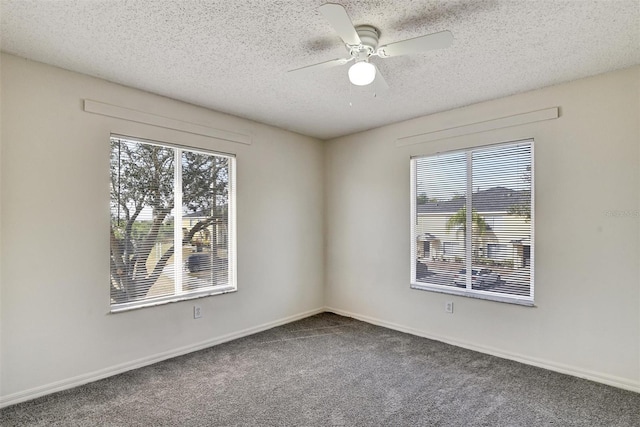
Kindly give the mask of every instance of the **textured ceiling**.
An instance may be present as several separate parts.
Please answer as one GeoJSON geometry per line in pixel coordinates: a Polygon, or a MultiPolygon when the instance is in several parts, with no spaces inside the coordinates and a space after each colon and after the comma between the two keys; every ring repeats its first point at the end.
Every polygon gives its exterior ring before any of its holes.
{"type": "Polygon", "coordinates": [[[346,56],[346,48],[317,9],[326,0],[128,0],[58,0],[54,1],[0,0],[1,49],[10,53],[250,119],[324,139],[344,135],[419,116],[626,67],[640,63],[640,0],[605,0],[595,1],[533,0],[441,1],[419,0],[332,1],[344,5],[354,24],[374,24],[381,32],[380,45],[448,29],[454,34],[454,43],[447,49],[385,59],[374,59],[390,87],[386,93],[373,97],[373,87],[357,88],[348,84],[347,65],[317,72],[310,77],[286,74],[291,69],[346,56]]]}

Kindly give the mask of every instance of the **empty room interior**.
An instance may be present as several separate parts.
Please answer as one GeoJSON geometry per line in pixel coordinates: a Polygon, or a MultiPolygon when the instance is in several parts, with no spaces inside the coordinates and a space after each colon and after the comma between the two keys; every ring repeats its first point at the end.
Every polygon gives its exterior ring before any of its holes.
{"type": "Polygon", "coordinates": [[[553,1],[497,0],[267,1],[0,0],[0,425],[640,425],[640,4],[637,0],[553,1]]]}

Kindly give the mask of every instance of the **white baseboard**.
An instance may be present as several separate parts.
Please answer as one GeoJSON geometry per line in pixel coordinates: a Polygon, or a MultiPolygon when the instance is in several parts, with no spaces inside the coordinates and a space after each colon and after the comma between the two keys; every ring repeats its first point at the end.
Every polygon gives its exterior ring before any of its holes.
{"type": "Polygon", "coordinates": [[[352,318],[383,327],[453,345],[506,359],[581,378],[627,390],[640,393],[640,382],[636,382],[623,378],[597,372],[586,370],[581,368],[509,352],[487,346],[478,345],[426,332],[394,323],[371,317],[331,307],[325,307],[325,311],[352,318]]]}
{"type": "Polygon", "coordinates": [[[0,397],[0,408],[33,399],[42,396],[82,385],[135,369],[146,366],[165,360],[200,350],[250,335],[317,314],[324,312],[324,308],[318,308],[242,330],[211,339],[191,345],[185,346],[146,357],[73,377],[23,391],[0,397]]]}

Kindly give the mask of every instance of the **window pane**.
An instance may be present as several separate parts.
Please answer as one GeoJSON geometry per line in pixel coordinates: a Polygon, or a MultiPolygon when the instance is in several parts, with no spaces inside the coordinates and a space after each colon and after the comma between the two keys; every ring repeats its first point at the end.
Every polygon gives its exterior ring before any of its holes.
{"type": "Polygon", "coordinates": [[[230,163],[228,158],[185,151],[182,155],[182,169],[183,213],[182,219],[183,245],[183,259],[187,270],[183,276],[183,290],[187,291],[212,286],[228,284],[229,274],[228,232],[229,218],[229,191],[230,163]]]}
{"type": "Polygon", "coordinates": [[[111,298],[112,303],[121,303],[174,293],[173,249],[174,223],[172,213],[174,202],[174,149],[115,138],[111,138],[111,200],[110,254],[111,298]]]}
{"type": "Polygon", "coordinates": [[[416,281],[425,283],[464,288],[466,284],[464,269],[466,256],[465,246],[466,224],[465,203],[467,162],[465,153],[451,153],[441,155],[416,159],[416,224],[414,238],[416,242],[416,281]]]}
{"type": "Polygon", "coordinates": [[[531,250],[531,144],[527,143],[481,149],[473,151],[472,171],[473,193],[472,202],[473,216],[473,234],[472,243],[473,265],[478,267],[479,274],[474,284],[475,289],[511,295],[529,296],[531,292],[530,282],[531,250]]]}

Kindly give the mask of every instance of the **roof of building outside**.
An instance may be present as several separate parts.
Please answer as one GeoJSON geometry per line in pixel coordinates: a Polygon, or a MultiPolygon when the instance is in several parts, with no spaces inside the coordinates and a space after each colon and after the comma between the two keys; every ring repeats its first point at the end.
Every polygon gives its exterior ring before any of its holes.
{"type": "MultiPolygon", "coordinates": [[[[480,191],[473,193],[472,200],[472,209],[480,213],[485,212],[509,212],[511,207],[521,205],[529,205],[531,201],[531,195],[529,190],[515,190],[504,187],[494,187],[489,189],[480,191]]],[[[434,201],[430,200],[423,204],[417,205],[417,214],[438,213],[455,213],[464,207],[466,203],[466,197],[460,196],[449,200],[439,201],[434,201]]]]}

